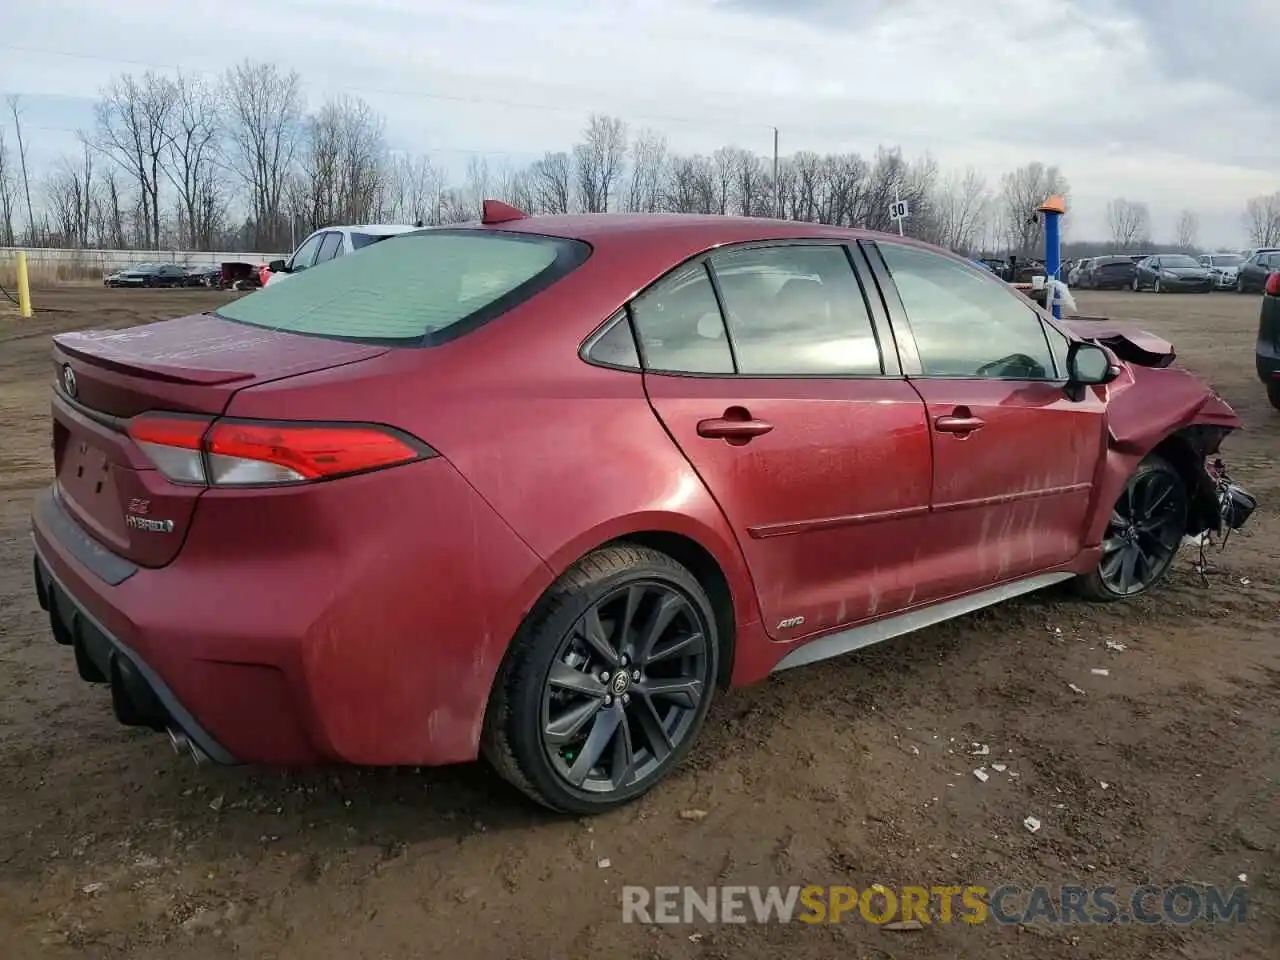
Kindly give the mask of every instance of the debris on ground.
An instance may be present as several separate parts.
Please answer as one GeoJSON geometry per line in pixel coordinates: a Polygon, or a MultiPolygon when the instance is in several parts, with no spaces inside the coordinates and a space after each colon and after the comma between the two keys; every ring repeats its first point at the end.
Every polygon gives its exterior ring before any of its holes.
{"type": "Polygon", "coordinates": [[[971,751],[971,755],[978,756],[985,756],[990,754],[990,746],[974,742],[973,747],[975,748],[971,751]]]}
{"type": "Polygon", "coordinates": [[[1106,639],[1105,644],[1107,649],[1117,652],[1122,652],[1127,649],[1127,645],[1123,642],[1112,639],[1106,639]]]}
{"type": "Polygon", "coordinates": [[[1105,668],[1094,668],[1090,670],[1093,675],[1107,677],[1105,676],[1109,676],[1109,669],[1105,668]]]}
{"type": "Polygon", "coordinates": [[[611,867],[611,860],[608,858],[603,858],[598,861],[598,867],[601,869],[607,869],[611,867]]]}
{"type": "Polygon", "coordinates": [[[1075,693],[1079,695],[1085,695],[1085,690],[1077,685],[1073,683],[1068,683],[1069,688],[1075,693]]]}
{"type": "Polygon", "coordinates": [[[1034,834],[1041,828],[1041,821],[1035,817],[1029,815],[1024,819],[1023,824],[1028,831],[1034,834]]]}
{"type": "Polygon", "coordinates": [[[986,782],[989,780],[989,776],[983,767],[973,770],[973,775],[981,782],[986,782]]]}
{"type": "Polygon", "coordinates": [[[915,920],[909,920],[905,921],[895,921],[884,925],[883,929],[888,931],[899,932],[919,931],[924,929],[922,922],[915,920]]]}
{"type": "Polygon", "coordinates": [[[998,773],[1004,773],[1007,769],[1007,765],[1000,763],[992,763],[991,766],[992,770],[998,773]]]}
{"type": "Polygon", "coordinates": [[[679,815],[680,819],[689,822],[700,822],[704,820],[709,816],[708,811],[697,808],[690,808],[680,811],[679,815]]]}

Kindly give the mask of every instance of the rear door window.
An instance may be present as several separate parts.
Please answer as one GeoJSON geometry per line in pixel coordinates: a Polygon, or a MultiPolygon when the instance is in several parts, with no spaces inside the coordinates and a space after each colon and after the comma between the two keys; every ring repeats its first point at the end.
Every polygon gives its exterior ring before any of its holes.
{"type": "Polygon", "coordinates": [[[711,374],[734,374],[734,362],[714,289],[704,263],[696,262],[679,269],[652,287],[633,302],[631,309],[646,369],[652,372],[711,374]]]}
{"type": "Polygon", "coordinates": [[[726,250],[712,255],[710,261],[721,291],[740,373],[747,376],[874,376],[883,373],[881,357],[867,304],[843,246],[799,244],[726,250]]]}
{"type": "Polygon", "coordinates": [[[537,235],[471,229],[453,231],[435,230],[403,235],[396,243],[376,244],[357,257],[341,257],[323,271],[313,271],[293,282],[269,285],[258,292],[220,307],[215,313],[222,318],[271,329],[366,342],[428,345],[447,341],[503,313],[557,281],[587,259],[591,249],[580,241],[537,235]]]}
{"type": "Polygon", "coordinates": [[[343,242],[343,235],[335,230],[324,234],[315,263],[317,265],[329,261],[340,255],[343,242]]]}

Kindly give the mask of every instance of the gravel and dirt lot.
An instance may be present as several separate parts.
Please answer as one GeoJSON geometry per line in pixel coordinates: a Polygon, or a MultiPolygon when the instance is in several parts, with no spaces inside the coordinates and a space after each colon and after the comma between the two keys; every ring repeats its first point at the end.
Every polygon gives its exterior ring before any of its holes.
{"type": "Polygon", "coordinates": [[[69,287],[36,293],[37,319],[0,314],[0,954],[7,958],[409,958],[679,958],[810,957],[1274,958],[1280,941],[1280,470],[1280,413],[1271,410],[1251,366],[1259,300],[1251,296],[1080,295],[1082,312],[1136,319],[1178,345],[1182,361],[1211,382],[1247,422],[1224,452],[1237,477],[1263,501],[1254,519],[1201,578],[1185,549],[1167,586],[1138,602],[1092,608],[1059,591],[1035,596],[720,697],[690,763],[642,803],[590,822],[552,818],[532,808],[484,769],[281,772],[198,767],[174,755],[165,737],[118,727],[104,690],[78,681],[69,651],[55,644],[32,591],[28,515],[32,495],[49,480],[49,334],[80,327],[124,325],[209,308],[223,296],[203,291],[132,291],[69,287]],[[883,885],[1197,885],[1248,889],[1245,923],[1094,926],[932,924],[917,931],[885,930],[852,914],[840,925],[623,925],[622,885],[848,884],[860,887],[883,885]],[[985,762],[991,779],[981,783],[971,771],[985,762]],[[1043,824],[1034,834],[1022,825],[1030,814],[1043,824]]]}

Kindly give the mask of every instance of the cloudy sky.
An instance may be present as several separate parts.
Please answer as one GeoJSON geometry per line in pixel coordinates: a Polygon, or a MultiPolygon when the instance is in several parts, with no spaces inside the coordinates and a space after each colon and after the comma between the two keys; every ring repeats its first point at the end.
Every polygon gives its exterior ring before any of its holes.
{"type": "Polygon", "coordinates": [[[215,4],[108,0],[46,0],[9,9],[0,34],[0,90],[23,95],[32,163],[40,167],[74,146],[74,129],[91,126],[93,96],[115,74],[155,68],[214,75],[241,58],[266,59],[301,72],[312,103],[337,93],[359,94],[386,115],[393,148],[432,152],[437,162],[460,171],[475,152],[512,165],[568,144],[593,109],[663,131],[676,151],[708,151],[728,142],[769,154],[776,124],[783,150],[872,152],[877,144],[900,144],[910,155],[929,151],[946,167],[978,166],[994,180],[1006,169],[1033,160],[1059,164],[1073,187],[1070,236],[1106,238],[1105,201],[1116,196],[1149,202],[1155,240],[1172,240],[1174,218],[1185,207],[1200,214],[1202,244],[1236,247],[1245,242],[1240,216],[1246,198],[1280,189],[1280,74],[1275,69],[1280,0],[964,0],[950,4],[920,0],[363,0],[220,0],[215,4]]]}

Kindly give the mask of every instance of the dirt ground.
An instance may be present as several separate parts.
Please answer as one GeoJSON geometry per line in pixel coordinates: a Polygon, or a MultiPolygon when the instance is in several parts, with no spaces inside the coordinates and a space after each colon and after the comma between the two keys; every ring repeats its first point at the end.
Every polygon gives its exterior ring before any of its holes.
{"type": "Polygon", "coordinates": [[[622,958],[867,957],[1150,958],[1275,957],[1280,938],[1280,658],[1276,636],[1280,593],[1280,414],[1271,410],[1251,368],[1256,297],[1081,294],[1082,312],[1134,318],[1177,344],[1184,362],[1213,383],[1247,423],[1224,451],[1237,476],[1263,503],[1202,581],[1185,549],[1169,584],[1147,599],[1098,609],[1058,592],[1033,597],[720,697],[690,763],[643,802],[590,823],[542,815],[479,766],[442,770],[281,772],[197,767],[174,754],[164,737],[117,726],[104,689],[80,683],[67,650],[54,644],[31,587],[28,509],[32,495],[50,479],[48,430],[49,335],[58,330],[139,322],[209,307],[217,293],[65,289],[35,295],[43,314],[28,322],[0,311],[0,941],[6,958],[410,958],[622,958]],[[621,923],[622,885],[803,884],[922,884],[1239,885],[1243,873],[1249,899],[1246,923],[1102,927],[933,924],[919,931],[889,931],[854,917],[839,925],[657,925],[621,923]],[[1009,768],[984,783],[971,770],[997,759],[1009,768]],[[975,742],[991,747],[981,761],[967,755],[975,742]],[[1022,826],[1028,814],[1043,822],[1034,835],[1022,826]]]}

